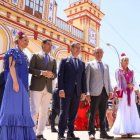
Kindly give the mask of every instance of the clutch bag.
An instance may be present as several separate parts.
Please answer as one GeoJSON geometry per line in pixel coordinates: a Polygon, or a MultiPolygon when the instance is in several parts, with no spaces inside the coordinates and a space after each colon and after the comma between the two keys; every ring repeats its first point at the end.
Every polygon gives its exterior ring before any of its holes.
{"type": "Polygon", "coordinates": [[[118,90],[116,91],[118,98],[122,98],[123,96],[123,90],[118,90]]]}

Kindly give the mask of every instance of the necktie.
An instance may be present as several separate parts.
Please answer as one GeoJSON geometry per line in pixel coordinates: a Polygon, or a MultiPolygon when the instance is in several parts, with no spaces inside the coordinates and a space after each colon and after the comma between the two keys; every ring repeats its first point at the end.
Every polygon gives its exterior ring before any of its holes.
{"type": "Polygon", "coordinates": [[[78,68],[78,59],[76,58],[74,58],[74,66],[77,71],[78,68]]]}
{"type": "Polygon", "coordinates": [[[98,62],[99,64],[102,75],[103,79],[104,79],[104,67],[102,62],[98,62]]]}
{"type": "Polygon", "coordinates": [[[48,64],[49,58],[48,54],[45,54],[45,58],[46,66],[48,64]]]}

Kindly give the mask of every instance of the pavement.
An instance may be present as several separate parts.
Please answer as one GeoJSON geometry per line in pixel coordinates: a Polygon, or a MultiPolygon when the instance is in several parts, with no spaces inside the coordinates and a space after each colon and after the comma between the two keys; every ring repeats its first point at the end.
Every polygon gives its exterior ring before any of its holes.
{"type": "MultiPolygon", "coordinates": [[[[46,126],[46,127],[43,134],[46,139],[49,140],[57,140],[57,138],[58,134],[56,133],[52,133],[50,127],[51,126],[46,126]]],[[[80,140],[89,140],[88,136],[88,132],[86,131],[76,131],[74,132],[76,136],[80,138],[80,140]]],[[[112,134],[108,132],[109,135],[114,136],[114,139],[117,140],[136,140],[134,139],[140,140],[140,135],[135,135],[131,138],[127,138],[123,139],[125,138],[122,139],[120,136],[112,135],[112,134]]],[[[100,140],[100,135],[99,131],[97,131],[95,136],[97,140],[100,140]]],[[[106,139],[105,139],[103,140],[108,140],[106,139]]],[[[66,137],[66,134],[65,135],[66,137]]]]}

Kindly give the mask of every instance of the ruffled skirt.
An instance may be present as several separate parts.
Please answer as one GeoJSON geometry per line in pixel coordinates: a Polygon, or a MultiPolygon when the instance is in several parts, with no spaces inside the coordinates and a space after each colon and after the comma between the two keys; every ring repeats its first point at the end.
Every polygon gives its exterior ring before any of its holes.
{"type": "Polygon", "coordinates": [[[140,134],[140,119],[139,117],[137,108],[136,103],[136,99],[135,95],[136,96],[134,92],[132,92],[131,97],[131,104],[132,105],[128,106],[127,101],[127,94],[123,94],[123,98],[120,99],[119,102],[117,113],[116,119],[111,130],[111,132],[117,135],[134,134],[140,134]]]}
{"type": "Polygon", "coordinates": [[[34,125],[33,121],[31,117],[29,103],[29,98],[28,93],[20,79],[18,79],[19,85],[20,88],[18,93],[16,93],[13,89],[13,83],[12,79],[10,75],[8,75],[6,84],[1,108],[0,113],[0,140],[36,140],[36,138],[35,134],[33,130],[34,125]]]}

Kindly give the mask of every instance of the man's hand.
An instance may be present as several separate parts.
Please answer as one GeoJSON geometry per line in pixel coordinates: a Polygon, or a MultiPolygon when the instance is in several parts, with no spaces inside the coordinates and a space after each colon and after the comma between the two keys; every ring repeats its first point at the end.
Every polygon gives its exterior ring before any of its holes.
{"type": "Polygon", "coordinates": [[[128,84],[128,86],[127,84],[128,88],[132,89],[134,86],[134,84],[128,84]]]}
{"type": "Polygon", "coordinates": [[[108,99],[114,98],[113,97],[113,96],[111,92],[108,94],[108,99]]]}
{"type": "Polygon", "coordinates": [[[83,92],[81,95],[81,101],[84,101],[85,99],[85,94],[83,92]]]}
{"type": "Polygon", "coordinates": [[[59,97],[61,98],[65,98],[65,94],[64,90],[60,90],[59,93],[59,97]]]}
{"type": "Polygon", "coordinates": [[[91,98],[89,94],[88,96],[87,94],[86,99],[88,102],[89,104],[91,102],[91,98]]]}
{"type": "Polygon", "coordinates": [[[54,76],[54,74],[50,71],[42,71],[42,75],[45,77],[49,78],[53,78],[54,76]]]}

